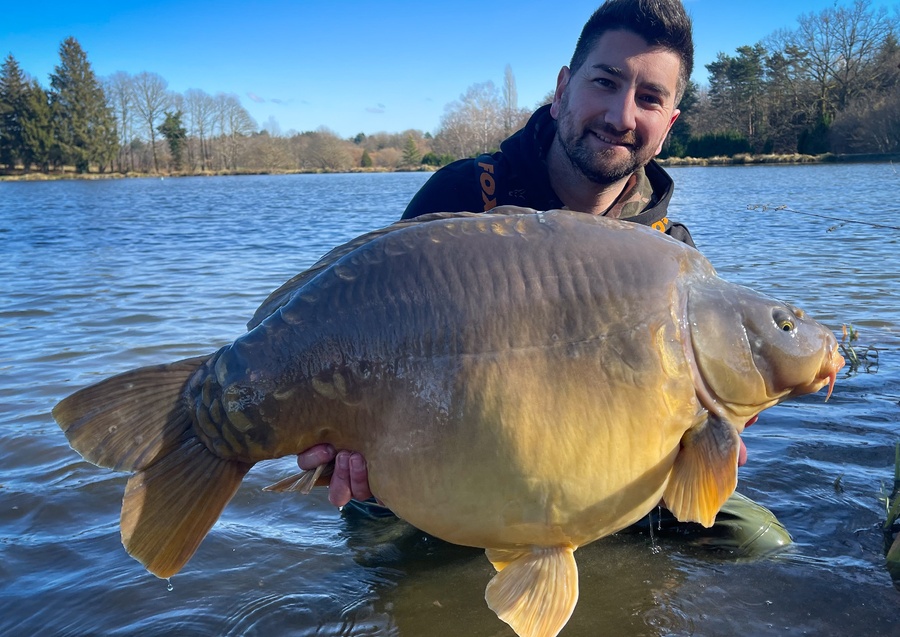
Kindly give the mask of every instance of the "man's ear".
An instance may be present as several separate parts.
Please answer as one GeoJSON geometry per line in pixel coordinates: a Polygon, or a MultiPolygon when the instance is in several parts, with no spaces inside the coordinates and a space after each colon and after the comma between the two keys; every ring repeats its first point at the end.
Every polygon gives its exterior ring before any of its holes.
{"type": "Polygon", "coordinates": [[[563,94],[570,78],[569,68],[563,65],[558,75],[556,88],[550,110],[551,115],[554,119],[558,119],[560,109],[560,105],[563,94]]]}
{"type": "Polygon", "coordinates": [[[672,116],[668,125],[666,133],[663,137],[658,147],[655,152],[654,156],[658,155],[662,150],[663,145],[669,134],[673,125],[680,115],[681,111],[678,109],[674,109],[672,116]]]}

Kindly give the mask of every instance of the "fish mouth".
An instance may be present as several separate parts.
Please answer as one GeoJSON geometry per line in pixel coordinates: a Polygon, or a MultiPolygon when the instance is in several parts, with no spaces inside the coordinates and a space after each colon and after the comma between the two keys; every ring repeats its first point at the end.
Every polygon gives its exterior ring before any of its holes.
{"type": "Polygon", "coordinates": [[[830,349],[829,353],[824,357],[823,362],[817,375],[814,381],[802,387],[798,387],[795,391],[798,394],[813,393],[827,385],[828,391],[825,399],[826,403],[832,394],[838,373],[845,365],[845,360],[838,350],[836,342],[830,349]]]}
{"type": "Polygon", "coordinates": [[[832,394],[838,372],[843,368],[846,362],[844,358],[838,351],[837,345],[831,350],[831,355],[823,367],[821,371],[828,382],[828,391],[826,397],[826,403],[832,394]]]}
{"type": "MultiPolygon", "coordinates": [[[[828,390],[825,401],[827,402],[832,394],[838,373],[845,364],[845,360],[839,352],[836,343],[824,357],[823,363],[815,380],[804,387],[798,387],[795,391],[799,394],[813,393],[819,390],[827,384],[828,390]]],[[[738,462],[738,467],[743,466],[747,461],[747,449],[741,438],[738,462]]],[[[742,430],[754,424],[758,418],[758,412],[746,422],[742,430]]]]}

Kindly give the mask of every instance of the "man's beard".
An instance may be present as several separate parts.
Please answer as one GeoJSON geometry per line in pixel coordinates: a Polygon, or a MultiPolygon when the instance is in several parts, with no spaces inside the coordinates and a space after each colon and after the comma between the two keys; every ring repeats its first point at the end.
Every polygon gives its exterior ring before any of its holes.
{"type": "Polygon", "coordinates": [[[598,185],[609,185],[629,176],[650,161],[654,155],[651,149],[645,146],[642,139],[632,130],[624,136],[605,124],[600,132],[610,138],[627,144],[628,156],[619,158],[619,152],[614,148],[598,151],[592,150],[588,144],[588,136],[595,134],[587,130],[579,135],[576,131],[572,118],[564,104],[563,111],[558,121],[557,135],[562,147],[573,166],[587,178],[598,185]]]}

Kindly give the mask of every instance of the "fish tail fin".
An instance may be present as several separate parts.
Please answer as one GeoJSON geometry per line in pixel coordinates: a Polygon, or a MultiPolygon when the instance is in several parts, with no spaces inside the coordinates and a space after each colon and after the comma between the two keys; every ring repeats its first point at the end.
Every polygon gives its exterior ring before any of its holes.
{"type": "Polygon", "coordinates": [[[185,395],[185,387],[193,375],[208,360],[207,356],[128,371],[75,392],[54,407],[53,415],[74,449],[90,462],[102,467],[136,472],[127,483],[121,516],[122,541],[127,551],[157,576],[165,578],[174,574],[187,562],[237,489],[251,465],[218,457],[195,435],[190,404],[185,395]]]}
{"type": "Polygon", "coordinates": [[[738,457],[740,449],[740,438],[734,427],[716,418],[710,417],[700,426],[685,433],[667,485],[663,495],[665,506],[682,522],[698,522],[707,528],[713,525],[718,511],[735,490],[737,483],[738,457]]]}
{"type": "Polygon", "coordinates": [[[156,463],[132,476],[127,483],[122,507],[120,523],[122,542],[129,554],[140,562],[151,572],[161,578],[171,577],[186,564],[237,490],[252,465],[220,458],[212,453],[197,437],[187,439],[175,450],[156,463]]]}
{"type": "Polygon", "coordinates": [[[574,547],[534,547],[528,550],[486,550],[487,557],[499,571],[488,584],[484,595],[489,607],[521,637],[555,637],[563,628],[571,616],[579,596],[577,566],[574,557],[574,547]]]}
{"type": "Polygon", "coordinates": [[[87,460],[95,465],[121,471],[139,470],[149,466],[178,447],[183,438],[191,433],[192,419],[188,404],[183,396],[185,385],[194,373],[208,360],[208,356],[183,360],[171,364],[143,367],[120,374],[79,390],[58,403],[52,411],[53,416],[66,435],[71,446],[87,460]]]}

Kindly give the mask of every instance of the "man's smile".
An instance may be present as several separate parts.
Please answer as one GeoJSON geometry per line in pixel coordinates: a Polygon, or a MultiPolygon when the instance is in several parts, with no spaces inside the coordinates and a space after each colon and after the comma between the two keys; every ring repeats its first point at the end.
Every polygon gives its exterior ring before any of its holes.
{"type": "Polygon", "coordinates": [[[607,131],[600,131],[589,129],[587,132],[602,142],[609,145],[624,147],[631,149],[635,146],[634,134],[630,133],[623,136],[619,136],[611,134],[607,131]]]}

